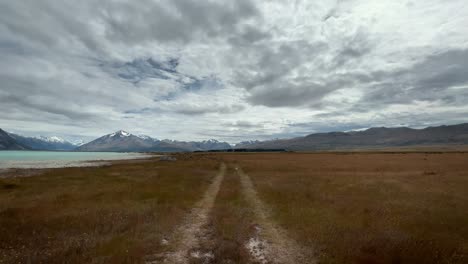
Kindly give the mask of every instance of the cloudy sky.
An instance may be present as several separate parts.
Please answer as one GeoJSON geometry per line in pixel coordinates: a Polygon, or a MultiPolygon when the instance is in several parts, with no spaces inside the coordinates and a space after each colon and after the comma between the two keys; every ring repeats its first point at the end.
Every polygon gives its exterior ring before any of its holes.
{"type": "Polygon", "coordinates": [[[291,1],[217,0],[0,0],[0,128],[28,135],[58,135],[70,139],[83,138],[87,140],[121,129],[137,134],[181,140],[199,140],[213,138],[233,143],[245,140],[290,137],[316,132],[359,129],[374,126],[396,126],[405,125],[413,127],[468,122],[468,6],[465,0],[324,0],[320,1],[304,0],[291,1]]]}

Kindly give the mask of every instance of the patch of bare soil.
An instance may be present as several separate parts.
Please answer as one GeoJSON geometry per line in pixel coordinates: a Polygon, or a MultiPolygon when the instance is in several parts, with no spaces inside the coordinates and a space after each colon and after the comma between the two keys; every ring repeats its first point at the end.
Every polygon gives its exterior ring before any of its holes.
{"type": "Polygon", "coordinates": [[[302,248],[293,240],[288,237],[285,231],[274,223],[267,208],[259,198],[250,177],[239,167],[235,168],[241,180],[242,190],[247,200],[254,210],[255,218],[258,223],[255,227],[255,231],[252,237],[247,242],[245,246],[249,252],[254,263],[258,263],[265,264],[272,263],[291,264],[306,263],[311,264],[317,262],[309,256],[305,255],[302,248]]]}
{"type": "Polygon", "coordinates": [[[206,245],[211,239],[212,233],[209,226],[210,213],[213,207],[226,171],[226,166],[223,162],[218,173],[201,200],[196,204],[189,215],[185,219],[182,225],[177,228],[171,238],[164,239],[161,243],[168,246],[171,250],[163,254],[148,256],[146,263],[150,264],[157,263],[178,263],[182,264],[189,263],[211,263],[214,258],[213,252],[201,250],[201,244],[206,245]]]}

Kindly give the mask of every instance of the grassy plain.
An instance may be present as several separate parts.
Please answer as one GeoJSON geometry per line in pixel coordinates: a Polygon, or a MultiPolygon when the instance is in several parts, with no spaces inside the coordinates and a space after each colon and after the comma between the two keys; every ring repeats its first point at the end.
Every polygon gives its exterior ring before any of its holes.
{"type": "Polygon", "coordinates": [[[177,162],[163,162],[156,159],[145,161],[127,161],[100,168],[68,168],[48,170],[30,177],[6,178],[0,179],[0,263],[142,263],[147,255],[163,250],[160,241],[172,231],[201,196],[218,170],[218,162],[210,159],[187,159],[180,155],[177,162]]]}
{"type": "Polygon", "coordinates": [[[100,168],[68,168],[17,174],[30,177],[0,178],[0,263],[144,263],[146,256],[165,252],[169,248],[160,242],[172,233],[208,188],[223,161],[227,164],[227,170],[209,217],[209,225],[198,250],[213,253],[212,263],[249,263],[250,258],[244,244],[254,234],[256,223],[252,206],[244,196],[236,167],[240,167],[250,176],[258,196],[271,212],[271,219],[321,263],[391,264],[406,263],[468,263],[468,153],[218,153],[176,154],[177,161],[166,162],[155,159],[144,161],[127,161],[100,168]]]}
{"type": "Polygon", "coordinates": [[[225,162],[240,164],[252,179],[260,197],[272,210],[273,218],[299,242],[310,251],[315,251],[320,263],[360,263],[365,264],[392,263],[468,263],[468,153],[303,153],[251,154],[223,154],[225,162]]]}

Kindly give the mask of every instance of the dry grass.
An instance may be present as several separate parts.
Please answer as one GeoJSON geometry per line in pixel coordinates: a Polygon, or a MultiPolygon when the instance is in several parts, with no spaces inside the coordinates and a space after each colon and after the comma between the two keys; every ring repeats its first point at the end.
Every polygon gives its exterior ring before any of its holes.
{"type": "Polygon", "coordinates": [[[222,185],[215,204],[212,217],[214,237],[214,251],[215,259],[214,263],[248,263],[250,257],[245,247],[245,243],[248,239],[253,231],[253,214],[251,209],[247,203],[241,192],[240,180],[231,165],[228,170],[222,185]]]}
{"type": "Polygon", "coordinates": [[[304,154],[283,153],[279,154],[227,154],[222,156],[226,161],[239,163],[252,178],[262,200],[273,209],[273,214],[279,223],[300,243],[319,254],[320,263],[468,263],[468,154],[459,153],[443,154],[418,154],[414,153],[400,154],[352,154],[304,154]]]}
{"type": "Polygon", "coordinates": [[[208,263],[212,264],[231,263],[249,263],[250,257],[245,247],[245,243],[251,235],[253,224],[253,218],[251,209],[242,195],[239,178],[232,167],[227,170],[210,217],[210,221],[205,229],[206,233],[200,238],[201,242],[200,248],[196,248],[192,251],[197,251],[203,254],[208,253],[215,257],[207,260],[202,258],[198,259],[192,258],[190,263],[197,264],[208,263]]]}
{"type": "Polygon", "coordinates": [[[357,263],[361,264],[400,263],[468,263],[468,153],[323,153],[317,154],[303,153],[217,154],[179,154],[177,162],[161,162],[154,160],[142,163],[131,161],[100,168],[72,168],[48,170],[42,174],[29,177],[0,179],[0,263],[142,263],[145,256],[168,251],[159,241],[175,229],[206,190],[217,171],[221,160],[228,164],[228,170],[222,183],[211,216],[207,243],[200,250],[215,253],[214,263],[247,263],[249,257],[244,245],[254,232],[255,220],[251,205],[243,196],[239,178],[232,168],[238,163],[251,178],[261,200],[270,208],[274,220],[298,243],[318,255],[320,263],[357,263]]]}
{"type": "Polygon", "coordinates": [[[107,167],[95,168],[68,168],[45,171],[42,175],[30,177],[0,179],[0,263],[141,263],[145,255],[151,254],[162,250],[160,243],[161,239],[175,228],[185,214],[200,197],[218,170],[218,161],[200,158],[188,159],[182,154],[177,162],[160,162],[156,160],[141,163],[135,162],[124,162],[107,167]]]}

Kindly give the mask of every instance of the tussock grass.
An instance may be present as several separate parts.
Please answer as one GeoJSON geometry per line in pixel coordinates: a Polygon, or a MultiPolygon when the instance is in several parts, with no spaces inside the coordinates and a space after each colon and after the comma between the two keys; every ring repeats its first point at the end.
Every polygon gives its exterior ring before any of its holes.
{"type": "Polygon", "coordinates": [[[275,154],[226,154],[221,156],[228,162],[238,162],[251,177],[261,199],[272,209],[275,219],[301,244],[318,253],[320,263],[468,263],[468,153],[436,153],[432,154],[418,153],[375,153],[315,154],[277,153],[275,154]]]}
{"type": "MultiPolygon", "coordinates": [[[[406,263],[468,263],[468,153],[352,153],[277,153],[179,154],[176,162],[163,162],[155,160],[144,162],[127,161],[100,168],[70,168],[47,170],[42,174],[33,173],[31,177],[6,178],[0,179],[0,263],[141,263],[146,256],[167,251],[160,240],[172,233],[192,207],[201,197],[217,172],[220,161],[224,160],[229,166],[212,212],[210,242],[202,250],[214,252],[216,263],[247,263],[249,257],[243,245],[252,235],[255,222],[251,206],[242,196],[239,178],[233,170],[233,164],[239,164],[253,181],[259,197],[270,209],[274,220],[295,240],[318,255],[320,263],[357,263],[361,264],[406,263]]],[[[17,171],[22,175],[30,174],[17,171]]]]}
{"type": "Polygon", "coordinates": [[[214,233],[214,237],[215,241],[214,246],[215,263],[249,263],[250,257],[245,247],[245,243],[249,238],[252,232],[253,220],[253,214],[250,207],[241,193],[240,179],[234,170],[234,166],[229,166],[213,209],[212,218],[214,233]]]}
{"type": "Polygon", "coordinates": [[[156,253],[161,249],[160,240],[174,229],[185,214],[201,196],[218,170],[218,163],[215,159],[193,158],[182,156],[175,162],[161,162],[156,159],[144,162],[128,161],[100,168],[68,168],[48,170],[43,174],[30,177],[0,179],[0,263],[141,263],[146,255],[156,253]]]}

